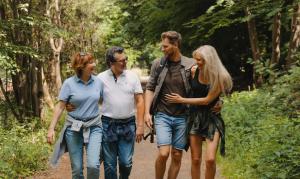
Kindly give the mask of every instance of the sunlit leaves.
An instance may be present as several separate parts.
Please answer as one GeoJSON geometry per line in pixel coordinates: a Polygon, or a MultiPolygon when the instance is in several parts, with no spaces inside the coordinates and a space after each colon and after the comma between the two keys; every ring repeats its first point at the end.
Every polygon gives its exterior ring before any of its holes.
{"type": "Polygon", "coordinates": [[[238,93],[233,93],[230,98],[226,98],[224,108],[222,113],[226,124],[227,139],[226,144],[227,150],[227,154],[226,158],[222,160],[223,174],[229,177],[235,176],[239,178],[299,178],[300,154],[300,137],[297,132],[300,128],[300,117],[299,113],[300,105],[300,94],[299,92],[300,86],[299,82],[300,78],[300,67],[293,67],[289,75],[285,75],[277,79],[275,84],[272,88],[268,87],[252,91],[246,91],[238,93]]]}

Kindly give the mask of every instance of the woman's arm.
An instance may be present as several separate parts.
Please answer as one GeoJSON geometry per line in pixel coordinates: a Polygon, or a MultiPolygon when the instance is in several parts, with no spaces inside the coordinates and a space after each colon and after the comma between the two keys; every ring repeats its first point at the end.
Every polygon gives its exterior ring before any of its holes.
{"type": "Polygon", "coordinates": [[[50,125],[48,130],[47,141],[48,143],[52,144],[54,141],[55,131],[55,127],[62,114],[64,109],[65,109],[66,104],[67,103],[63,101],[59,101],[59,102],[55,107],[54,114],[50,125]]]}
{"type": "Polygon", "coordinates": [[[211,103],[212,101],[218,97],[221,91],[218,88],[217,90],[211,91],[209,91],[208,95],[206,97],[200,98],[184,98],[180,96],[180,95],[176,93],[166,94],[165,97],[167,101],[167,102],[172,103],[192,104],[193,105],[207,105],[211,103]]]}

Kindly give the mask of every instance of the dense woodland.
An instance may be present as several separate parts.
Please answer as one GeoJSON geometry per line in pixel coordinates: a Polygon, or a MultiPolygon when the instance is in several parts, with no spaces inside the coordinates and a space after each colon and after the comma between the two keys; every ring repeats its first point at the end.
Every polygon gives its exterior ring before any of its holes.
{"type": "Polygon", "coordinates": [[[6,178],[28,176],[39,170],[44,169],[50,149],[45,143],[45,132],[63,80],[72,75],[73,71],[69,67],[72,54],[79,51],[91,52],[96,57],[98,73],[107,68],[104,61],[105,50],[112,45],[124,46],[129,59],[128,68],[141,68],[146,75],[154,59],[161,56],[160,47],[160,33],[169,30],[175,30],[181,33],[183,38],[182,53],[187,56],[191,56],[192,51],[202,44],[211,44],[216,48],[224,64],[234,79],[234,90],[231,96],[226,97],[223,112],[225,121],[228,125],[227,139],[228,157],[220,160],[224,176],[240,178],[300,178],[300,140],[299,136],[300,120],[300,50],[300,0],[294,0],[101,0],[47,0],[43,1],[33,0],[0,0],[0,102],[0,159],[0,177],[6,178]]]}

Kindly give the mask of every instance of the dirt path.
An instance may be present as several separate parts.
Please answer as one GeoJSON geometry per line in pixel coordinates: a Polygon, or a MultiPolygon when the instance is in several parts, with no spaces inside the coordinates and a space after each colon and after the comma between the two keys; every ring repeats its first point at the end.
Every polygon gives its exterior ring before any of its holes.
{"type": "MultiPolygon", "coordinates": [[[[154,179],[154,164],[157,152],[156,143],[152,144],[148,141],[144,141],[140,144],[136,144],[135,153],[133,163],[133,167],[130,179],[154,179]]],[[[65,154],[62,158],[57,168],[49,168],[49,170],[39,173],[34,176],[30,177],[36,179],[67,179],[71,178],[71,172],[69,158],[68,154],[65,154]]],[[[177,179],[190,179],[190,152],[184,152],[183,156],[182,165],[177,179]]],[[[218,168],[215,179],[222,179],[218,168]]],[[[101,164],[101,179],[104,179],[103,164],[101,164]]],[[[202,163],[202,175],[206,167],[202,163]]],[[[170,163],[170,160],[168,160],[167,167],[170,163]]],[[[201,178],[205,178],[203,174],[201,178]]]]}

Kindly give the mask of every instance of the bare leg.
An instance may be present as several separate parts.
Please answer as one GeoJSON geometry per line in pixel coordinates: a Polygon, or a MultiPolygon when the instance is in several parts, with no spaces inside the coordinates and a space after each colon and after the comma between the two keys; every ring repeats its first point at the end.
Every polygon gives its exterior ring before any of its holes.
{"type": "Polygon", "coordinates": [[[158,154],[155,164],[155,173],[156,179],[163,179],[166,167],[166,163],[169,156],[170,150],[170,146],[168,145],[164,146],[161,146],[160,145],[158,154]]]}
{"type": "Polygon", "coordinates": [[[206,171],[205,178],[208,179],[214,179],[215,174],[216,170],[216,154],[220,137],[220,136],[219,132],[215,132],[214,136],[213,141],[206,139],[207,144],[206,155],[206,171]]]}
{"type": "Polygon", "coordinates": [[[190,135],[189,140],[190,140],[191,158],[192,164],[191,169],[191,173],[192,179],[200,179],[201,166],[202,148],[202,142],[203,138],[197,135],[190,135]]]}
{"type": "Polygon", "coordinates": [[[168,179],[173,179],[177,178],[179,171],[180,167],[181,167],[182,151],[183,150],[177,150],[179,149],[172,148],[171,155],[171,163],[168,173],[168,179]]]}

